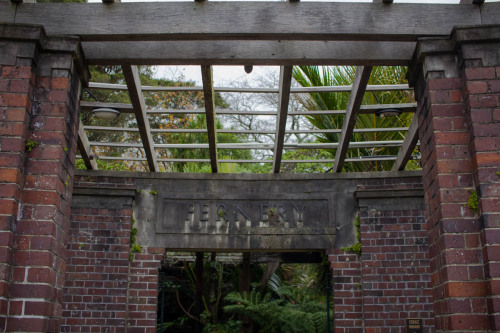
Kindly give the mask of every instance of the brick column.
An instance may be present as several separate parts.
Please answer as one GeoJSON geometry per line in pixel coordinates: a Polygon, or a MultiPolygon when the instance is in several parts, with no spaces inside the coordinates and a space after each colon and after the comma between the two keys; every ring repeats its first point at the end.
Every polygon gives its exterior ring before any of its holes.
{"type": "Polygon", "coordinates": [[[469,330],[484,332],[498,329],[497,321],[500,266],[498,262],[500,257],[499,180],[500,154],[499,67],[500,27],[455,29],[450,39],[436,40],[420,40],[410,73],[410,81],[414,85],[419,107],[417,111],[419,122],[426,210],[426,221],[429,238],[432,280],[437,331],[458,332],[469,330]],[[478,209],[470,208],[468,203],[478,194],[478,209]]]}
{"type": "Polygon", "coordinates": [[[356,193],[359,206],[360,239],[362,251],[361,256],[338,248],[329,252],[329,259],[333,272],[335,333],[358,333],[404,332],[407,318],[417,318],[422,320],[424,332],[434,332],[434,322],[430,284],[430,271],[428,255],[427,234],[425,229],[421,177],[409,177],[407,178],[379,178],[360,180],[356,193]]]}
{"type": "Polygon", "coordinates": [[[59,330],[61,311],[61,292],[64,280],[68,226],[79,115],[78,105],[81,87],[81,73],[86,73],[86,68],[75,60],[81,59],[78,38],[46,38],[42,27],[35,26],[2,24],[0,31],[1,52],[0,59],[1,76],[0,81],[0,299],[0,329],[8,331],[54,332],[59,330]]]}

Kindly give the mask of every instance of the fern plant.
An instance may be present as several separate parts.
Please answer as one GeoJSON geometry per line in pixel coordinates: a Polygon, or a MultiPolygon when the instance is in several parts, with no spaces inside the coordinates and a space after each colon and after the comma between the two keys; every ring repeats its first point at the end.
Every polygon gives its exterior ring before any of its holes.
{"type": "Polygon", "coordinates": [[[280,298],[274,299],[270,293],[264,294],[258,291],[239,293],[231,293],[224,299],[231,304],[224,307],[224,311],[234,314],[242,315],[252,319],[259,328],[259,332],[266,333],[293,332],[308,333],[324,332],[327,328],[327,319],[326,306],[316,301],[311,299],[306,295],[293,288],[282,287],[280,298]]]}

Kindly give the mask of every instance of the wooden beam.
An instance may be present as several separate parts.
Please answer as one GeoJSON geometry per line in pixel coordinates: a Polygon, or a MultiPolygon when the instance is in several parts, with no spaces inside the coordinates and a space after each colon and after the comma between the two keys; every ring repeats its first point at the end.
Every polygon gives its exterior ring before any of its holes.
{"type": "MultiPolygon", "coordinates": [[[[455,26],[482,25],[479,6],[472,7],[442,4],[394,4],[386,6],[370,3],[303,2],[299,3],[279,2],[208,2],[201,3],[183,2],[149,2],[147,3],[123,3],[111,6],[100,3],[53,3],[19,4],[16,13],[14,23],[39,24],[44,26],[48,35],[69,35],[78,36],[84,41],[169,40],[349,40],[415,41],[422,36],[448,36],[455,26]]],[[[492,3],[493,9],[498,13],[500,4],[492,3]]],[[[498,14],[496,20],[500,21],[498,14]]]]}
{"type": "Polygon", "coordinates": [[[148,163],[150,171],[155,172],[159,171],[158,165],[154,148],[154,144],[151,135],[149,122],[146,111],[146,107],[141,87],[141,84],[137,66],[130,66],[126,65],[121,67],[128,87],[129,94],[135,113],[136,119],[140,133],[142,143],[148,163]]]}
{"type": "Polygon", "coordinates": [[[484,0],[460,0],[460,4],[482,4],[486,1],[484,0]]]}
{"type": "MultiPolygon", "coordinates": [[[[139,132],[139,128],[96,126],[85,126],[84,129],[88,131],[99,131],[122,132],[139,132]]],[[[388,127],[386,128],[370,128],[354,129],[353,132],[356,133],[391,132],[395,132],[408,131],[408,127],[388,127]]],[[[206,129],[171,128],[169,129],[151,129],[151,133],[207,133],[206,129]]],[[[216,131],[219,133],[244,134],[275,134],[276,132],[272,130],[253,130],[231,129],[220,129],[216,131]]],[[[341,133],[341,129],[319,129],[298,130],[287,130],[285,134],[304,134],[327,133],[341,133]]]]}
{"type": "Polygon", "coordinates": [[[372,68],[370,67],[359,66],[357,67],[353,83],[353,88],[351,92],[347,107],[346,114],[343,123],[341,136],[339,140],[339,145],[336,152],[335,161],[333,169],[334,172],[341,172],[344,161],[349,146],[349,142],[351,138],[356,120],[357,114],[360,108],[372,68]]]}
{"type": "MultiPolygon", "coordinates": [[[[392,161],[396,159],[396,156],[362,156],[358,158],[354,158],[346,159],[346,162],[354,162],[377,161],[392,161]]],[[[207,163],[211,161],[208,159],[190,159],[168,158],[159,158],[157,162],[162,162],[169,163],[173,162],[186,163],[190,162],[193,163],[207,163]]],[[[335,161],[332,159],[310,159],[306,160],[282,160],[282,163],[332,163],[335,161]]],[[[103,156],[99,158],[102,160],[108,160],[119,161],[123,160],[128,161],[146,161],[146,158],[136,158],[124,156],[119,157],[109,156],[103,156]]],[[[272,160],[236,160],[231,159],[227,160],[219,160],[219,163],[272,163],[272,160]]],[[[81,158],[81,156],[77,156],[77,158],[81,158]]]]}
{"type": "Polygon", "coordinates": [[[500,24],[498,22],[500,15],[498,15],[499,11],[498,5],[500,5],[498,2],[494,3],[493,2],[491,3],[485,3],[480,6],[475,6],[480,8],[481,12],[481,16],[482,22],[483,25],[498,24],[500,24]]]}
{"type": "Polygon", "coordinates": [[[293,40],[273,41],[208,41],[143,41],[133,42],[129,41],[115,42],[83,42],[82,46],[86,59],[90,64],[99,65],[123,64],[156,65],[241,65],[248,63],[259,65],[359,65],[366,64],[382,66],[391,65],[408,65],[414,51],[416,43],[412,41],[406,42],[374,41],[297,41],[293,40]]]}
{"type": "Polygon", "coordinates": [[[408,162],[412,158],[412,153],[418,141],[418,119],[417,115],[414,115],[413,119],[406,134],[403,144],[397,156],[395,163],[393,164],[392,171],[398,171],[403,170],[408,162]]]}
{"type": "Polygon", "coordinates": [[[218,173],[218,168],[217,143],[216,132],[215,101],[214,97],[213,80],[212,66],[201,66],[201,70],[203,85],[203,89],[205,108],[207,130],[209,146],[209,152],[211,164],[212,173],[218,173]]]}
{"type": "Polygon", "coordinates": [[[84,126],[81,120],[79,120],[78,138],[77,145],[80,152],[82,158],[87,168],[91,170],[99,170],[95,159],[93,158],[91,150],[89,141],[84,129],[84,126]]]}
{"type": "MultiPolygon", "coordinates": [[[[362,105],[359,110],[359,114],[372,114],[383,109],[394,108],[401,110],[403,112],[416,112],[416,103],[402,103],[400,104],[386,104],[362,105]]],[[[115,103],[85,102],[86,101],[80,103],[81,109],[84,110],[91,111],[96,108],[112,108],[124,113],[135,113],[134,108],[131,104],[115,103]]],[[[217,115],[243,115],[274,116],[278,113],[275,111],[254,111],[240,110],[221,109],[217,110],[217,115]]],[[[148,114],[155,114],[159,115],[164,114],[205,114],[205,109],[156,109],[147,111],[148,114]]],[[[290,116],[302,116],[325,115],[332,115],[345,114],[346,110],[311,110],[309,111],[295,111],[287,114],[290,116]]]]}
{"type": "MultiPolygon", "coordinates": [[[[302,93],[325,92],[350,92],[352,88],[352,85],[345,85],[343,86],[326,86],[304,87],[292,87],[290,91],[292,93],[302,93]]],[[[214,92],[228,92],[251,93],[279,93],[279,88],[266,88],[260,87],[256,88],[242,87],[214,87],[214,92]]],[[[159,91],[180,92],[203,91],[203,86],[142,86],[142,91],[161,92],[159,91]]],[[[394,84],[390,85],[367,85],[366,91],[387,91],[414,90],[407,84],[394,84]]],[[[122,84],[116,84],[89,82],[89,88],[109,90],[127,90],[127,86],[122,84]]]]}
{"type": "MultiPolygon", "coordinates": [[[[352,142],[349,144],[349,148],[368,148],[391,147],[397,147],[402,146],[404,140],[393,140],[389,141],[364,141],[352,142]]],[[[251,149],[274,150],[275,145],[270,143],[218,143],[218,149],[251,149]]],[[[283,149],[336,149],[340,145],[337,143],[283,143],[283,149]]],[[[210,149],[209,144],[204,143],[186,144],[167,143],[165,144],[155,144],[155,148],[174,149],[210,149]]],[[[134,143],[108,142],[90,142],[91,146],[117,147],[128,148],[142,148],[142,144],[134,143]]]]}
{"type": "Polygon", "coordinates": [[[13,23],[15,19],[16,7],[16,3],[12,2],[4,1],[0,1],[0,22],[11,23],[13,23]]]}
{"type": "Polygon", "coordinates": [[[276,123],[276,130],[274,147],[274,151],[273,172],[278,174],[280,171],[281,162],[283,149],[287,118],[289,101],[290,97],[291,82],[292,78],[293,66],[280,66],[280,73],[278,107],[278,111],[276,123]]]}

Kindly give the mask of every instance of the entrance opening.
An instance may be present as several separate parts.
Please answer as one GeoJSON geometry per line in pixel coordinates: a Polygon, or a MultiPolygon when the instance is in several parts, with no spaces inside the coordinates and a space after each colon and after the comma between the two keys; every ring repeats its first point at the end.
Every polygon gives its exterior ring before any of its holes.
{"type": "Polygon", "coordinates": [[[159,272],[157,320],[157,332],[259,332],[263,329],[279,332],[307,332],[330,331],[332,327],[331,284],[330,268],[326,256],[319,252],[293,252],[271,253],[256,252],[234,253],[212,252],[167,252],[167,257],[159,272]]]}

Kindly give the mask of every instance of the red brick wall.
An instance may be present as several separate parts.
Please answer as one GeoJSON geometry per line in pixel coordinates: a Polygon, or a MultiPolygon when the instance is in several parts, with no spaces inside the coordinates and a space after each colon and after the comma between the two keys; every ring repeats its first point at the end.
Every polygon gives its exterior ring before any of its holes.
{"type": "Polygon", "coordinates": [[[63,324],[61,330],[65,332],[118,332],[120,327],[126,327],[127,298],[129,263],[129,246],[131,215],[131,206],[119,209],[99,208],[84,208],[72,207],[69,236],[68,255],[64,293],[63,324]]]}
{"type": "Polygon", "coordinates": [[[100,195],[96,192],[75,193],[71,213],[66,280],[64,291],[63,332],[121,332],[138,333],[155,332],[157,307],[158,271],[166,249],[142,248],[142,252],[133,254],[132,260],[129,260],[130,246],[130,233],[132,221],[132,201],[135,194],[133,179],[124,177],[96,177],[78,176],[75,181],[79,189],[94,190],[103,190],[100,195]],[[112,195],[108,191],[120,189],[130,191],[112,195]]]}
{"type": "Polygon", "coordinates": [[[487,295],[486,300],[490,325],[490,330],[500,330],[500,179],[500,154],[500,66],[486,66],[476,61],[464,61],[462,72],[463,87],[466,110],[466,122],[468,126],[470,140],[468,146],[472,161],[472,172],[474,188],[478,195],[479,205],[477,214],[479,224],[482,228],[479,234],[480,244],[475,245],[480,248],[483,261],[487,295]]]}
{"type": "Polygon", "coordinates": [[[472,173],[472,163],[468,146],[470,139],[465,117],[465,109],[462,99],[462,80],[458,78],[452,79],[441,78],[428,81],[427,88],[422,98],[419,119],[421,131],[420,136],[423,166],[424,187],[427,206],[426,205],[427,228],[429,232],[430,255],[435,299],[436,323],[439,329],[461,330],[470,329],[488,329],[488,320],[485,310],[486,304],[484,298],[486,291],[484,281],[483,261],[479,239],[480,225],[476,215],[467,206],[468,197],[474,188],[472,173]]]}
{"type": "MultiPolygon", "coordinates": [[[[418,111],[423,169],[427,226],[429,233],[430,254],[437,329],[458,332],[469,330],[484,332],[499,329],[498,281],[499,217],[499,179],[496,173],[500,169],[499,139],[500,129],[499,116],[498,55],[487,50],[498,50],[500,44],[491,40],[491,32],[498,31],[498,27],[460,29],[454,32],[451,42],[457,44],[452,48],[445,48],[442,53],[416,54],[418,66],[424,65],[414,79],[419,107],[418,111]],[[468,207],[468,200],[473,192],[477,192],[479,207],[477,213],[468,207]],[[476,43],[483,38],[494,45],[476,43]]],[[[426,50],[425,42],[431,44],[435,41],[422,41],[426,50]]]]}
{"type": "Polygon", "coordinates": [[[24,163],[26,156],[24,146],[28,135],[29,113],[31,109],[31,99],[33,95],[35,76],[34,69],[30,66],[16,66],[0,65],[0,198],[0,330],[5,329],[8,308],[9,286],[12,269],[12,264],[16,234],[13,227],[17,224],[21,195],[24,184],[24,163]]]}
{"type": "MultiPolygon", "coordinates": [[[[25,31],[27,41],[10,41],[8,48],[17,52],[0,55],[1,78],[0,91],[1,134],[0,215],[1,226],[0,247],[2,267],[0,275],[0,326],[7,331],[41,332],[59,330],[61,311],[62,290],[64,279],[68,222],[71,199],[74,158],[76,151],[77,120],[79,116],[78,99],[81,84],[75,68],[73,56],[77,46],[76,39],[60,40],[54,42],[59,49],[55,52],[45,52],[45,36],[38,40],[44,31],[38,27],[27,27],[25,31]],[[26,147],[27,139],[37,143],[30,152],[26,147]],[[35,39],[30,39],[31,33],[35,35],[35,39]]],[[[19,27],[5,25],[0,40],[19,27]]]]}
{"type": "MultiPolygon", "coordinates": [[[[425,228],[424,211],[415,207],[406,207],[398,203],[402,198],[382,198],[386,202],[383,207],[370,205],[370,201],[360,201],[360,226],[362,250],[362,256],[336,249],[330,253],[329,258],[333,272],[335,332],[406,332],[406,318],[422,318],[426,332],[434,332],[434,320],[432,308],[432,298],[430,284],[430,271],[427,240],[427,232],[425,228]]],[[[359,191],[380,189],[389,190],[417,189],[421,187],[420,178],[406,180],[402,179],[369,180],[358,187],[359,191]]]]}

